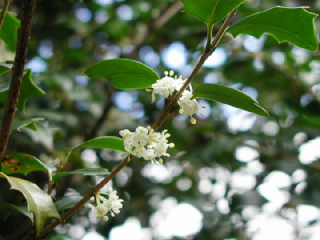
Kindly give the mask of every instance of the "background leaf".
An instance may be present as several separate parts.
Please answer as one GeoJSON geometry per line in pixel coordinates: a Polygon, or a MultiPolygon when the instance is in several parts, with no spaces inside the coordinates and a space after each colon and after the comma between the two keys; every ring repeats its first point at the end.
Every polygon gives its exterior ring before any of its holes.
{"type": "Polygon", "coordinates": [[[56,181],[62,177],[67,176],[73,175],[96,176],[104,176],[109,175],[110,172],[107,169],[103,168],[86,168],[82,169],[78,169],[73,171],[67,172],[60,172],[56,174],[53,176],[53,180],[56,181]]]}
{"type": "Polygon", "coordinates": [[[230,105],[234,107],[242,109],[262,116],[269,117],[268,113],[260,106],[257,101],[252,98],[244,93],[238,90],[221,85],[217,84],[200,84],[195,88],[194,93],[194,98],[202,98],[219,102],[230,105]]]}
{"type": "Polygon", "coordinates": [[[145,65],[139,62],[131,60],[125,59],[112,59],[110,60],[106,60],[99,62],[88,68],[85,72],[89,77],[94,78],[102,78],[107,79],[112,82],[115,88],[122,89],[141,89],[150,87],[154,83],[160,78],[152,69],[145,65]]]}
{"type": "Polygon", "coordinates": [[[50,196],[44,192],[35,184],[19,178],[6,176],[6,175],[0,172],[0,177],[6,178],[10,185],[11,185],[11,189],[17,190],[23,194],[27,202],[28,206],[28,211],[34,213],[35,222],[36,230],[36,235],[38,236],[41,230],[48,219],[52,217],[60,219],[60,217],[50,196]]]}
{"type": "Polygon", "coordinates": [[[240,34],[248,34],[259,38],[265,33],[274,37],[279,43],[288,42],[299,47],[304,48],[310,51],[317,51],[318,47],[318,43],[315,32],[314,20],[318,14],[308,12],[303,8],[294,8],[276,7],[271,9],[251,15],[241,20],[229,28],[228,31],[235,37],[240,34]]]}
{"type": "Polygon", "coordinates": [[[0,76],[1,76],[7,72],[11,71],[12,65],[10,64],[0,63],[0,76]]]}
{"type": "Polygon", "coordinates": [[[76,205],[83,197],[81,196],[67,196],[65,197],[64,197],[55,203],[56,208],[58,212],[64,212],[64,211],[69,209],[76,205]]]}
{"type": "MultiPolygon", "coordinates": [[[[6,45],[8,49],[9,50],[13,52],[13,50],[14,52],[16,47],[18,30],[20,26],[20,21],[12,14],[7,12],[4,20],[3,25],[0,32],[0,39],[2,39],[6,45]]],[[[0,14],[2,13],[1,11],[0,14]]]]}
{"type": "Polygon", "coordinates": [[[1,204],[0,202],[0,206],[4,211],[6,213],[10,213],[12,209],[14,209],[20,212],[26,216],[33,222],[34,222],[34,217],[32,212],[28,212],[27,206],[19,206],[12,204],[10,204],[3,202],[1,204]]]}
{"type": "Polygon", "coordinates": [[[234,9],[241,4],[247,0],[182,0],[182,1],[184,5],[184,11],[188,12],[189,13],[195,17],[208,24],[214,24],[220,21],[224,18],[234,9]]]}
{"type": "Polygon", "coordinates": [[[40,160],[33,156],[27,154],[21,153],[13,153],[6,155],[4,159],[1,164],[2,168],[2,172],[6,174],[7,175],[21,173],[25,175],[29,174],[30,172],[39,171],[51,171],[50,168],[40,161],[40,160]]]}
{"type": "MultiPolygon", "coordinates": [[[[31,75],[31,69],[25,69],[25,73],[23,77],[21,87],[19,100],[17,106],[18,109],[24,112],[25,112],[25,107],[26,101],[30,98],[44,95],[46,93],[36,85],[33,81],[31,75]]],[[[5,102],[7,101],[8,93],[10,85],[10,82],[7,82],[1,86],[0,87],[0,102],[5,102]]]]}
{"type": "Polygon", "coordinates": [[[16,132],[20,132],[22,129],[23,128],[28,128],[32,130],[37,131],[38,129],[35,123],[39,121],[41,121],[45,119],[43,118],[34,118],[30,119],[22,121],[14,121],[11,131],[11,135],[12,134],[16,132]]]}

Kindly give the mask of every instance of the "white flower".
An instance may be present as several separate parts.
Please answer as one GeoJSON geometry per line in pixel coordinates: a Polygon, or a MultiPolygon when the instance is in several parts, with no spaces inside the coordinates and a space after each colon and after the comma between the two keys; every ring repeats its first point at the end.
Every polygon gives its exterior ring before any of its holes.
{"type": "Polygon", "coordinates": [[[190,116],[192,117],[191,120],[191,123],[194,124],[196,123],[196,120],[193,118],[192,115],[196,114],[199,110],[199,106],[196,100],[195,99],[191,99],[193,95],[192,94],[191,90],[192,91],[191,86],[190,89],[191,91],[188,90],[185,90],[179,100],[178,103],[180,107],[179,113],[186,115],[184,116],[190,116]]]}
{"type": "Polygon", "coordinates": [[[166,153],[168,147],[173,148],[174,144],[172,143],[168,144],[167,138],[171,136],[167,132],[166,134],[167,130],[165,130],[160,133],[155,131],[150,127],[146,128],[139,126],[136,131],[132,133],[128,130],[124,130],[120,131],[120,135],[123,136],[125,149],[132,154],[140,158],[142,157],[146,160],[151,160],[152,163],[156,163],[158,164],[162,162],[161,156],[171,156],[166,153]],[[159,156],[159,160],[155,159],[159,156]]]}
{"type": "Polygon", "coordinates": [[[183,83],[183,81],[181,75],[178,79],[175,75],[175,78],[173,78],[174,72],[171,70],[169,73],[169,77],[167,70],[165,73],[166,76],[163,78],[159,80],[151,86],[152,88],[152,102],[156,101],[155,100],[155,94],[160,94],[164,96],[164,98],[168,98],[174,91],[178,90],[182,87],[183,83]]]}
{"type": "Polygon", "coordinates": [[[97,206],[92,208],[93,212],[96,216],[97,219],[100,219],[102,216],[105,221],[108,221],[109,218],[106,216],[109,211],[112,217],[113,216],[114,216],[121,211],[119,209],[123,206],[121,202],[124,201],[117,196],[117,191],[115,191],[110,187],[108,187],[108,191],[107,195],[109,196],[108,199],[102,196],[98,193],[95,194],[95,198],[97,206]]]}

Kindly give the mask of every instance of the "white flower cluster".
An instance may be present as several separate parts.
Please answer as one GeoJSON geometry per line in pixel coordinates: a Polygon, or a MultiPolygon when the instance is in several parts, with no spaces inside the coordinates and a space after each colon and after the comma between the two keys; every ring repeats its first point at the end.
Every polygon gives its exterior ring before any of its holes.
{"type": "MultiPolygon", "coordinates": [[[[157,81],[156,83],[152,84],[152,90],[148,90],[153,92],[152,93],[152,102],[156,101],[155,100],[155,94],[161,94],[166,98],[171,97],[173,92],[175,91],[179,91],[180,89],[183,85],[185,80],[183,80],[181,75],[178,79],[177,76],[173,77],[174,73],[172,70],[168,73],[169,72],[165,71],[165,77],[157,81]]],[[[180,108],[179,112],[187,116],[191,116],[191,117],[191,123],[195,125],[196,121],[192,116],[193,115],[198,112],[199,108],[199,106],[196,100],[195,99],[191,99],[193,95],[192,94],[192,88],[190,83],[189,88],[189,90],[185,90],[178,101],[178,106],[179,104],[180,108]]]]}
{"type": "Polygon", "coordinates": [[[120,203],[124,201],[117,196],[117,191],[114,190],[110,187],[108,187],[108,193],[105,195],[108,195],[108,199],[102,196],[98,193],[95,194],[95,198],[97,206],[92,208],[93,212],[96,216],[97,220],[103,217],[104,221],[108,221],[108,216],[106,216],[109,211],[112,217],[113,217],[120,212],[119,208],[122,208],[122,203],[120,203]]]}
{"type": "Polygon", "coordinates": [[[163,160],[159,157],[164,156],[171,156],[166,152],[169,146],[171,148],[175,147],[173,143],[168,144],[167,138],[170,137],[166,130],[160,133],[155,131],[150,127],[145,128],[140,126],[134,131],[136,132],[131,132],[127,129],[120,131],[120,135],[121,135],[124,141],[124,146],[127,151],[136,156],[140,158],[142,157],[146,160],[151,160],[152,163],[162,164],[163,160]],[[160,159],[156,160],[157,156],[160,159]]]}

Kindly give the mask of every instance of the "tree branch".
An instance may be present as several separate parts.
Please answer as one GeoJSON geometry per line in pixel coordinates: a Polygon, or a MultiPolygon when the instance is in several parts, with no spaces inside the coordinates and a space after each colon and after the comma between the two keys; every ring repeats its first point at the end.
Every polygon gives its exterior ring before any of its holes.
{"type": "Polygon", "coordinates": [[[1,30],[5,17],[7,11],[10,4],[10,0],[4,0],[4,3],[0,19],[0,30],[1,30]]]}
{"type": "Polygon", "coordinates": [[[8,142],[12,125],[16,110],[16,108],[20,94],[20,89],[22,81],[25,63],[26,61],[28,46],[34,10],[36,4],[36,0],[24,0],[23,13],[19,34],[15,59],[14,64],[12,71],[12,78],[9,91],[8,98],[4,115],[1,126],[0,135],[0,162],[2,161],[8,142]]]}
{"type": "MultiPolygon", "coordinates": [[[[211,51],[206,54],[205,50],[195,68],[181,89],[169,103],[165,106],[160,115],[153,126],[153,130],[157,130],[169,115],[171,109],[176,102],[178,98],[186,88],[191,82],[194,77],[198,72],[202,66],[205,60],[213,53],[221,39],[224,35],[226,31],[227,27],[234,16],[236,14],[237,8],[231,12],[221,27],[212,43],[212,47],[211,51]]],[[[80,202],[79,202],[71,209],[67,212],[61,216],[61,221],[57,219],[52,222],[43,229],[38,237],[41,237],[53,229],[62,222],[65,222],[68,218],[74,214],[92,197],[95,192],[99,192],[99,190],[105,186],[118,172],[128,164],[133,155],[130,154],[105,178],[97,185],[87,194],[83,198],[80,202]]]]}

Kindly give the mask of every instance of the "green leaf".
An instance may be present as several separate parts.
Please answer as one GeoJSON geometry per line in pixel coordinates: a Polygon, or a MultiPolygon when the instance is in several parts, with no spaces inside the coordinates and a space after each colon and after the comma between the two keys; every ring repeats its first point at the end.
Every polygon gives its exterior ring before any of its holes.
{"type": "Polygon", "coordinates": [[[113,59],[109,60],[106,60],[99,62],[88,68],[85,72],[89,77],[96,78],[102,78],[107,79],[112,82],[115,88],[122,89],[141,89],[151,87],[151,85],[161,78],[152,70],[152,69],[145,65],[139,62],[131,60],[125,59],[113,59]]]}
{"type": "MultiPolygon", "coordinates": [[[[13,52],[13,50],[14,52],[16,47],[17,41],[18,30],[20,26],[20,21],[12,14],[7,12],[4,20],[3,25],[0,32],[0,39],[2,39],[6,45],[9,50],[13,52]]],[[[0,14],[2,13],[1,11],[0,14]]]]}
{"type": "Polygon", "coordinates": [[[11,131],[11,135],[16,132],[21,132],[22,128],[28,128],[32,130],[37,131],[38,129],[35,123],[39,121],[41,121],[45,119],[43,118],[32,118],[27,120],[14,122],[11,131]]]}
{"type": "Polygon", "coordinates": [[[69,172],[60,172],[56,174],[53,176],[53,180],[56,181],[62,177],[73,175],[96,176],[105,176],[110,174],[110,173],[107,169],[103,168],[83,168],[85,169],[80,169],[69,172]]]}
{"type": "Polygon", "coordinates": [[[126,150],[124,148],[124,143],[123,139],[116,137],[102,136],[104,137],[98,137],[87,141],[70,149],[69,153],[71,153],[77,149],[80,148],[88,148],[107,149],[113,150],[115,151],[126,152],[126,150]]]}
{"type": "Polygon", "coordinates": [[[39,171],[51,171],[50,168],[40,161],[40,160],[33,156],[27,154],[21,153],[13,153],[6,155],[4,159],[1,164],[2,170],[2,172],[8,175],[19,173],[21,173],[25,175],[29,174],[30,172],[39,171]]]}
{"type": "MultiPolygon", "coordinates": [[[[25,73],[23,77],[21,87],[19,100],[17,106],[18,109],[24,112],[25,112],[25,107],[26,101],[30,98],[44,95],[46,93],[36,85],[33,81],[31,77],[31,69],[25,69],[25,73]]],[[[7,101],[10,84],[11,83],[7,82],[1,86],[0,87],[0,102],[5,102],[7,101]]]]}
{"type": "Polygon", "coordinates": [[[32,213],[30,212],[28,212],[27,206],[19,206],[2,202],[0,205],[2,209],[5,209],[5,213],[6,212],[10,211],[11,213],[11,209],[14,209],[20,212],[26,216],[33,222],[34,222],[34,218],[32,213]]]}
{"type": "Polygon", "coordinates": [[[52,217],[59,219],[61,219],[50,196],[44,192],[35,184],[25,180],[18,178],[14,177],[10,177],[0,172],[0,177],[6,178],[10,185],[12,189],[16,190],[22,193],[25,198],[27,202],[28,208],[28,212],[33,212],[35,220],[36,234],[38,236],[47,220],[52,217]]]}
{"type": "Polygon", "coordinates": [[[318,43],[315,32],[314,20],[318,14],[308,12],[303,8],[292,8],[276,7],[271,9],[251,15],[241,20],[227,30],[235,37],[240,34],[249,34],[259,39],[264,34],[268,34],[274,37],[279,43],[288,42],[301,48],[304,48],[310,51],[317,51],[318,47],[318,43]]]}
{"type": "Polygon", "coordinates": [[[208,24],[209,25],[213,25],[218,22],[222,20],[224,18],[233,10],[238,6],[247,0],[180,0],[183,2],[184,6],[184,10],[200,20],[208,24]]]}
{"type": "Polygon", "coordinates": [[[58,212],[64,212],[64,211],[69,209],[75,206],[83,197],[81,196],[67,196],[69,197],[64,197],[55,203],[56,208],[58,212]]]}
{"type": "Polygon", "coordinates": [[[201,84],[196,87],[194,91],[194,98],[203,98],[219,102],[230,105],[234,107],[242,109],[262,116],[269,117],[269,113],[260,106],[259,106],[258,102],[249,96],[242,92],[238,90],[221,85],[217,84],[201,84]]]}
{"type": "Polygon", "coordinates": [[[73,240],[71,238],[61,235],[56,235],[51,237],[47,240],[73,240]]]}
{"type": "Polygon", "coordinates": [[[1,76],[7,72],[9,72],[11,70],[12,66],[11,64],[0,63],[0,76],[1,76]]]}

